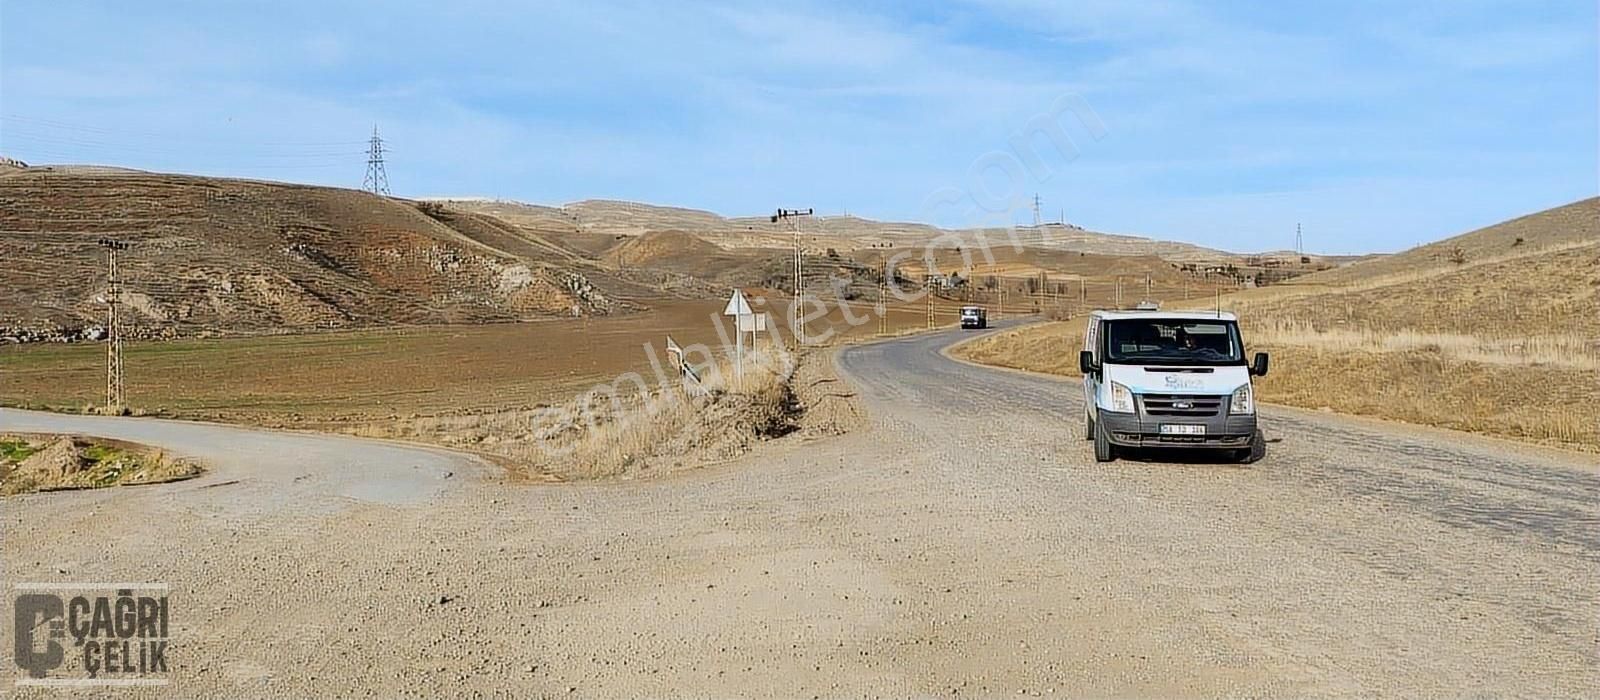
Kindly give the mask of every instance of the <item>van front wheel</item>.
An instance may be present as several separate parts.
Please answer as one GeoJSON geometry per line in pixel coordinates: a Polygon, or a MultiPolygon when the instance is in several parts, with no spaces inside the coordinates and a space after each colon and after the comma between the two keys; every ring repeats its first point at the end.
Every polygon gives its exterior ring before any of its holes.
{"type": "Polygon", "coordinates": [[[1115,460],[1115,447],[1111,443],[1103,425],[1096,425],[1093,431],[1095,458],[1097,462],[1109,462],[1115,460]]]}
{"type": "Polygon", "coordinates": [[[1251,464],[1259,461],[1265,457],[1266,451],[1266,442],[1261,431],[1258,428],[1252,436],[1249,447],[1236,451],[1236,458],[1238,462],[1246,464],[1251,464]]]}

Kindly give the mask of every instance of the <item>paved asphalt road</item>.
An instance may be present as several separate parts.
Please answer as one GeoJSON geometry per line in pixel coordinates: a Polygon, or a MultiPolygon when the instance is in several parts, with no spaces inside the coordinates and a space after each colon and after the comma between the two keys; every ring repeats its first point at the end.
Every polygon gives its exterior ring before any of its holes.
{"type": "Polygon", "coordinates": [[[871,426],[841,438],[780,442],[735,462],[650,481],[541,486],[506,483],[494,469],[447,453],[358,440],[183,423],[0,411],[0,429],[85,432],[158,444],[211,461],[212,473],[181,484],[19,497],[4,501],[3,560],[9,581],[161,581],[173,587],[172,686],[119,692],[197,696],[417,694],[902,696],[907,695],[1600,695],[1596,629],[1600,613],[1600,470],[1592,459],[1448,433],[1282,409],[1264,415],[1271,453],[1253,466],[1148,458],[1097,465],[1082,439],[1077,384],[958,364],[938,351],[963,334],[949,332],[844,349],[838,361],[871,415],[871,426]]]}

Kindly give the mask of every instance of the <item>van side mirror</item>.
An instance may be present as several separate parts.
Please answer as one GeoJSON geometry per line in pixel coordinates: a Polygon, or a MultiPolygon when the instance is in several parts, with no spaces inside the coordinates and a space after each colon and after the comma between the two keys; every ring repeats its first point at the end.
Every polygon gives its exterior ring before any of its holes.
{"type": "Polygon", "coordinates": [[[1252,367],[1250,369],[1250,374],[1257,376],[1264,376],[1268,373],[1269,365],[1269,355],[1263,352],[1259,352],[1254,355],[1252,367]]]}
{"type": "Polygon", "coordinates": [[[1099,369],[1095,361],[1094,354],[1092,350],[1081,350],[1079,356],[1079,369],[1082,374],[1087,375],[1093,374],[1099,369]]]}

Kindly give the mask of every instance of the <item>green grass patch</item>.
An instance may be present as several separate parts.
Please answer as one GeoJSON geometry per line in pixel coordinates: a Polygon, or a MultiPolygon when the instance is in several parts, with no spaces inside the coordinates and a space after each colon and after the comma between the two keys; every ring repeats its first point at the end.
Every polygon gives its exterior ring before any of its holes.
{"type": "Polygon", "coordinates": [[[0,440],[0,461],[8,463],[20,463],[43,448],[31,444],[27,441],[16,439],[0,440]]]}

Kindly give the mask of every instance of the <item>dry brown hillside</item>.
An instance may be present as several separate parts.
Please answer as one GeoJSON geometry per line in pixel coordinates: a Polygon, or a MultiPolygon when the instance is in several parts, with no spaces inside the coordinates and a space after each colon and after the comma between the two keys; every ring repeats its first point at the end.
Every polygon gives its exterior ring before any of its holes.
{"type": "Polygon", "coordinates": [[[1514,219],[1401,253],[1302,278],[1280,287],[1252,290],[1228,300],[1260,347],[1277,353],[1281,369],[1262,389],[1288,403],[1372,414],[1600,450],[1600,424],[1585,407],[1600,404],[1600,232],[1600,199],[1590,199],[1514,219]]]}
{"type": "Polygon", "coordinates": [[[604,258],[621,266],[640,266],[672,261],[682,261],[689,264],[710,264],[725,254],[725,250],[719,246],[682,231],[669,230],[650,232],[640,236],[624,238],[604,253],[604,258]]]}
{"type": "MultiPolygon", "coordinates": [[[[0,295],[0,340],[71,339],[96,336],[104,322],[104,253],[95,242],[106,235],[134,245],[123,257],[125,325],[134,337],[234,332],[289,332],[326,328],[499,321],[554,316],[601,314],[647,306],[656,298],[720,296],[731,286],[792,289],[794,232],[763,217],[727,218],[705,211],[602,200],[584,201],[558,208],[487,199],[411,201],[345,189],[155,173],[95,166],[32,166],[8,161],[0,171],[0,251],[10,263],[0,295]]],[[[1178,261],[1209,260],[1249,266],[1238,256],[1186,244],[1103,234],[1056,224],[1005,232],[947,231],[929,226],[838,216],[802,220],[808,290],[839,289],[849,299],[875,294],[887,256],[909,251],[908,279],[920,281],[916,264],[930,248],[945,263],[986,243],[995,259],[965,273],[1006,277],[988,288],[1043,297],[1038,273],[1050,274],[1058,285],[1089,277],[1087,295],[1114,298],[1119,276],[1132,288],[1147,274],[1173,298],[1185,296],[1192,278],[1200,289],[1220,282],[1198,271],[1177,271],[1178,261]]],[[[981,295],[962,290],[962,300],[981,301],[981,295]]]]}
{"type": "Polygon", "coordinates": [[[1519,217],[1392,255],[1361,260],[1339,268],[1299,278],[1296,283],[1339,285],[1369,282],[1393,275],[1415,275],[1541,252],[1550,248],[1600,242],[1600,196],[1519,217]]]}
{"type": "Polygon", "coordinates": [[[83,168],[19,168],[0,173],[0,255],[7,261],[0,290],[0,337],[27,339],[76,336],[91,332],[104,319],[105,257],[96,241],[110,236],[133,244],[121,257],[128,326],[135,337],[216,331],[279,331],[380,325],[494,321],[555,315],[607,313],[629,307],[600,285],[610,282],[627,291],[621,280],[593,279],[574,251],[488,217],[351,190],[262,182],[83,168]]]}
{"type": "MultiPolygon", "coordinates": [[[[513,221],[568,226],[576,233],[633,237],[654,231],[680,230],[729,248],[779,248],[792,246],[793,233],[788,222],[773,223],[765,216],[727,218],[708,211],[611,200],[585,200],[556,208],[488,200],[459,200],[451,203],[467,210],[490,213],[513,221]]],[[[852,216],[818,216],[803,219],[799,224],[808,247],[820,250],[833,248],[841,252],[878,247],[924,246],[939,240],[946,246],[971,245],[984,236],[994,245],[1011,242],[998,231],[982,232],[973,229],[954,231],[919,223],[883,222],[852,216]]],[[[1018,227],[1015,239],[1026,247],[1078,251],[1108,255],[1148,255],[1176,261],[1233,260],[1240,256],[1187,243],[1088,231],[1072,225],[1047,224],[1036,227],[1018,227]]]]}
{"type": "Polygon", "coordinates": [[[1465,334],[1509,339],[1558,335],[1600,341],[1600,319],[1594,311],[1600,307],[1600,198],[1593,198],[1518,218],[1399,253],[1297,278],[1280,286],[1243,292],[1234,297],[1233,305],[1255,317],[1295,323],[1319,330],[1416,331],[1465,334]]]}

